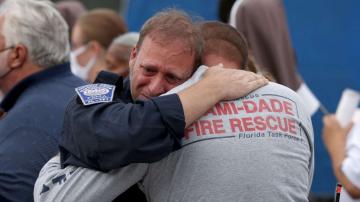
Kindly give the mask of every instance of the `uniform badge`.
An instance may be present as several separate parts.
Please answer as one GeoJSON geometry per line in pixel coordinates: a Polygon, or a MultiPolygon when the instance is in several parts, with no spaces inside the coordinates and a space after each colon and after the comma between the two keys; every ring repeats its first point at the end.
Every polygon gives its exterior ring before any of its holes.
{"type": "Polygon", "coordinates": [[[90,84],[76,88],[75,89],[76,92],[79,96],[82,102],[85,106],[94,104],[101,103],[111,102],[113,99],[115,88],[115,86],[113,85],[97,83],[95,84],[90,84]]]}

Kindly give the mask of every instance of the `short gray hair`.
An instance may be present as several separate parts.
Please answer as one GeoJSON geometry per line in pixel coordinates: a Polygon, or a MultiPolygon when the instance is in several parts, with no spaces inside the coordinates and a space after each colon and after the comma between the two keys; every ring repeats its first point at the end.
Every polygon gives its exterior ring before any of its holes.
{"type": "Polygon", "coordinates": [[[139,39],[139,33],[135,32],[129,32],[124,34],[123,34],[115,38],[112,42],[112,44],[124,45],[126,46],[135,47],[139,39]]]}
{"type": "Polygon", "coordinates": [[[3,33],[5,37],[5,42],[7,46],[12,46],[18,44],[24,44],[27,48],[32,62],[44,68],[45,68],[68,61],[69,59],[70,46],[69,41],[68,26],[63,18],[53,5],[49,0],[5,0],[0,7],[0,15],[5,17],[3,28],[3,33]]]}

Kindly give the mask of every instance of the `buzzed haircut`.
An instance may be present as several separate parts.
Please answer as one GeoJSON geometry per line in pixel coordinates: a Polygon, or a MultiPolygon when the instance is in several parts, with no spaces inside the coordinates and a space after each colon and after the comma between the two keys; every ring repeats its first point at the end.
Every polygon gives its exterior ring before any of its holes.
{"type": "Polygon", "coordinates": [[[199,25],[204,42],[204,48],[203,53],[204,55],[211,54],[215,54],[228,59],[235,62],[240,65],[239,68],[242,69],[247,69],[248,63],[248,48],[246,40],[241,33],[240,33],[234,28],[227,24],[221,22],[215,21],[208,21],[202,23],[199,25]]]}
{"type": "Polygon", "coordinates": [[[196,26],[192,19],[184,12],[179,10],[173,9],[168,9],[163,11],[159,12],[145,22],[141,29],[140,34],[139,40],[137,44],[136,48],[140,50],[143,40],[147,36],[159,43],[167,43],[179,39],[183,41],[188,47],[193,54],[194,52],[195,58],[194,65],[196,66],[200,65],[203,45],[202,37],[198,26],[196,26]]]}

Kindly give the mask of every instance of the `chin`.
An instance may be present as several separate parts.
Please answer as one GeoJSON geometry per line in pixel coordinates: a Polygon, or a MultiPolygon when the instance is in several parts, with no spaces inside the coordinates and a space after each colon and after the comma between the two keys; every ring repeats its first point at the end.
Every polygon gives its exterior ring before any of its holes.
{"type": "Polygon", "coordinates": [[[135,100],[142,101],[150,100],[149,99],[149,97],[141,94],[138,96],[137,96],[135,100]]]}

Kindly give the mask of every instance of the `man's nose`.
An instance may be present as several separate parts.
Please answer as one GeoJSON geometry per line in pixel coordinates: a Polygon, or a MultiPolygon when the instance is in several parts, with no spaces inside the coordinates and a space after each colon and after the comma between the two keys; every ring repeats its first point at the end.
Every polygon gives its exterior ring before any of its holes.
{"type": "Polygon", "coordinates": [[[165,79],[159,76],[152,79],[151,82],[148,87],[150,96],[153,97],[159,96],[160,95],[164,93],[166,93],[166,83],[165,79]]]}

